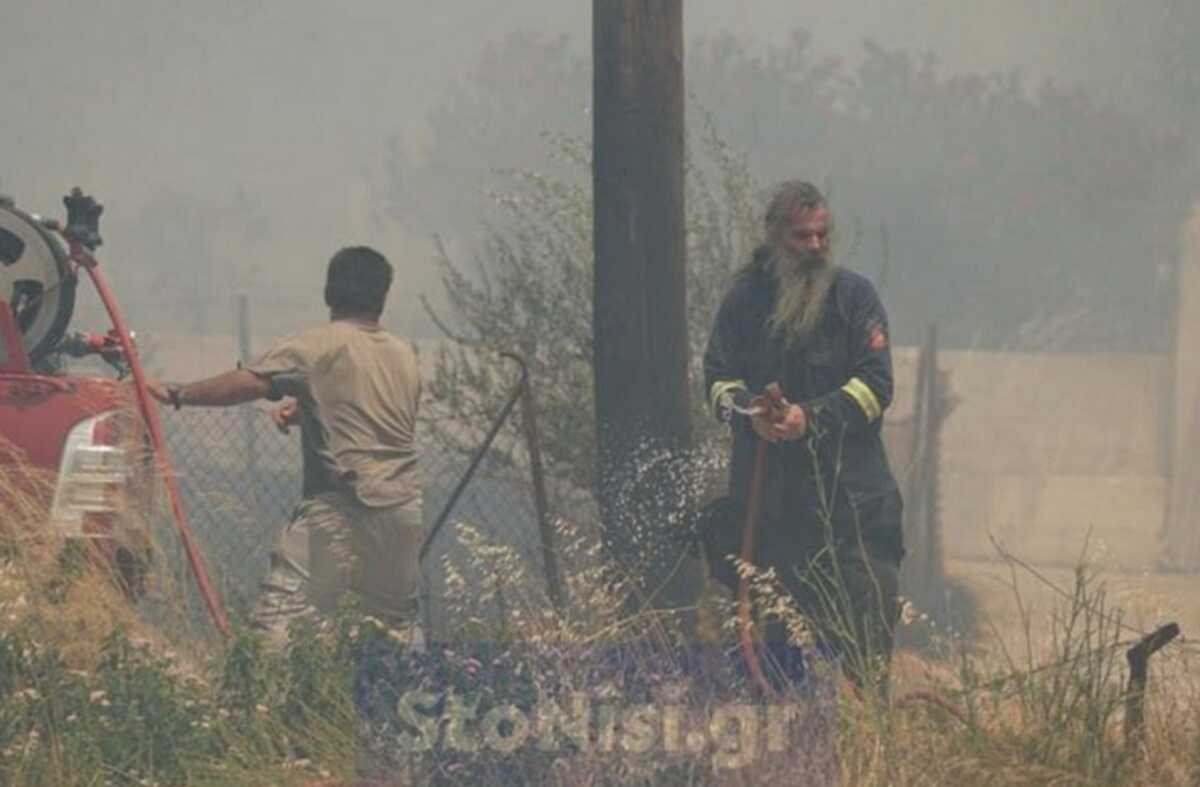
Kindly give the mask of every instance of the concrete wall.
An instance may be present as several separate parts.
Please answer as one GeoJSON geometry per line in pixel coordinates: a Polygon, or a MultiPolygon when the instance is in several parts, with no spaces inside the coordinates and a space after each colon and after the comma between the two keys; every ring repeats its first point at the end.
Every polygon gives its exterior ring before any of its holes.
{"type": "MultiPolygon", "coordinates": [[[[1193,528],[1182,523],[1192,492],[1200,487],[1200,451],[1192,447],[1190,455],[1180,440],[1165,440],[1164,417],[1169,402],[1170,364],[1178,361],[1187,373],[1181,377],[1180,398],[1191,401],[1190,434],[1199,436],[1200,355],[1187,349],[1200,346],[1200,305],[1190,307],[1195,340],[1181,342],[1179,360],[1163,355],[1036,354],[942,351],[938,357],[956,403],[943,430],[941,479],[944,553],[949,557],[995,557],[988,535],[993,534],[1016,553],[1039,562],[1074,564],[1091,534],[1090,555],[1107,565],[1137,570],[1158,567],[1165,553],[1162,535],[1168,500],[1167,456],[1180,472],[1173,494],[1177,525],[1172,542],[1199,554],[1193,528]]],[[[166,379],[189,379],[231,367],[237,353],[232,337],[199,338],[158,334],[151,366],[166,379]]],[[[903,485],[910,472],[917,359],[917,348],[899,347],[895,348],[896,396],[887,416],[885,433],[894,470],[903,485]]],[[[430,367],[436,341],[423,346],[422,358],[430,367]]],[[[1198,282],[1192,291],[1200,300],[1200,272],[1191,272],[1198,282]]],[[[268,343],[260,339],[256,352],[268,343]]]]}
{"type": "Polygon", "coordinates": [[[1200,487],[1200,209],[1185,230],[1184,247],[1177,280],[1178,293],[1174,355],[1174,420],[1171,438],[1171,480],[1166,527],[1168,560],[1173,565],[1185,568],[1200,568],[1200,487]]]}
{"type": "Polygon", "coordinates": [[[967,352],[943,352],[939,364],[949,371],[952,391],[958,403],[944,427],[942,450],[943,527],[946,555],[958,557],[988,557],[996,554],[988,535],[993,535],[1017,554],[1042,562],[1074,563],[1090,535],[1089,555],[1105,564],[1140,569],[1158,565],[1166,491],[1163,416],[1167,402],[1168,358],[1160,355],[1026,354],[967,352]]]}

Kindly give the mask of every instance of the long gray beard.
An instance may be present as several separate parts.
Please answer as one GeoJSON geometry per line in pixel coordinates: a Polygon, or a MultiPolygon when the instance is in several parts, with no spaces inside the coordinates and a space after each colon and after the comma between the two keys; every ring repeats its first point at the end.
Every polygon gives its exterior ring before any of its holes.
{"type": "Polygon", "coordinates": [[[817,329],[825,307],[825,301],[836,274],[836,267],[832,262],[818,258],[799,258],[776,250],[773,266],[773,273],[778,285],[778,295],[775,307],[768,321],[768,326],[773,337],[783,340],[788,351],[806,346],[817,329]]]}

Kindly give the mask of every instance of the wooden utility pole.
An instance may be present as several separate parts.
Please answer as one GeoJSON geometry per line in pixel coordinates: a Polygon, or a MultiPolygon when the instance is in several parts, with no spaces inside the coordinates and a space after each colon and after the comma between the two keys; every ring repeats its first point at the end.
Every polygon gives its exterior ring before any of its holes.
{"type": "Polygon", "coordinates": [[[680,455],[690,442],[687,324],[685,305],[684,153],[684,106],[682,0],[593,0],[594,116],[594,371],[598,453],[598,497],[610,555],[654,582],[662,583],[679,552],[666,544],[667,528],[679,526],[682,462],[680,455]]]}

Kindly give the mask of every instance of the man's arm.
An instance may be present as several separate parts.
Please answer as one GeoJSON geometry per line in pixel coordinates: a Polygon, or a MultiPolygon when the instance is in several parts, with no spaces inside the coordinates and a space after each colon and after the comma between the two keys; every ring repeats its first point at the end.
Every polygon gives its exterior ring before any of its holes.
{"type": "Polygon", "coordinates": [[[271,393],[271,384],[268,378],[245,369],[237,369],[207,379],[179,386],[156,382],[148,383],[149,391],[158,401],[178,407],[183,405],[196,406],[226,407],[268,397],[271,393]]]}
{"type": "Polygon", "coordinates": [[[878,421],[892,400],[894,384],[889,332],[886,314],[876,291],[867,281],[857,294],[852,308],[849,343],[851,356],[849,378],[840,389],[801,404],[809,430],[838,433],[859,431],[878,421]]]}
{"type": "Polygon", "coordinates": [[[751,397],[744,374],[745,360],[740,339],[741,331],[735,293],[731,291],[726,295],[719,308],[704,356],[705,384],[709,403],[716,417],[723,422],[730,422],[735,412],[735,407],[745,408],[749,406],[751,397]]]}

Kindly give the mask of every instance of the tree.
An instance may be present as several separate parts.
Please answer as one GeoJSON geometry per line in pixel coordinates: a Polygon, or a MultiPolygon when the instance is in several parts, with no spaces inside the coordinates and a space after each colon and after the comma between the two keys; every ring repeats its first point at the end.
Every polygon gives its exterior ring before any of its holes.
{"type": "MultiPolygon", "coordinates": [[[[883,238],[875,229],[886,225],[890,266],[886,295],[897,342],[917,343],[933,319],[946,347],[1146,350],[1164,346],[1172,264],[1179,224],[1187,214],[1195,177],[1193,145],[1176,134],[1165,136],[1141,118],[1098,108],[1081,92],[1049,84],[1034,90],[1017,74],[944,74],[934,58],[868,43],[858,66],[813,55],[808,36],[800,31],[780,46],[758,47],[725,35],[689,42],[686,67],[693,107],[702,106],[716,118],[730,144],[749,153],[750,170],[761,179],[800,175],[828,186],[840,224],[839,260],[873,276],[882,272],[883,238]]],[[[530,146],[529,126],[577,131],[581,120],[576,96],[586,95],[586,63],[568,46],[534,42],[524,49],[504,44],[488,51],[488,80],[458,85],[437,117],[436,141],[425,157],[430,178],[393,182],[423,199],[458,205],[438,222],[455,236],[476,239],[479,221],[458,178],[477,177],[491,164],[476,162],[477,150],[457,141],[454,128],[487,128],[489,138],[500,141],[525,135],[519,146],[490,145],[488,161],[540,169],[550,166],[530,146]],[[520,76],[529,62],[538,63],[539,81],[529,88],[520,76]],[[502,111],[508,104],[529,109],[520,113],[502,111]]],[[[1186,96],[1188,68],[1182,68],[1179,91],[1186,96]]]]}
{"type": "MultiPolygon", "coordinates": [[[[461,267],[442,246],[438,261],[450,312],[440,314],[426,303],[431,316],[452,341],[437,353],[423,426],[441,447],[455,453],[469,453],[499,411],[512,380],[512,368],[498,358],[498,352],[516,350],[528,360],[539,406],[542,443],[551,480],[552,508],[575,518],[585,518],[596,479],[591,285],[593,276],[592,203],[588,180],[592,163],[588,144],[566,137],[549,137],[548,144],[554,170],[566,173],[560,177],[526,170],[503,173],[501,190],[490,193],[500,215],[488,227],[472,271],[461,267]]],[[[759,194],[744,157],[737,154],[708,126],[686,168],[686,195],[688,385],[696,395],[689,399],[689,420],[696,427],[694,456],[704,457],[717,450],[714,440],[721,434],[702,392],[701,356],[716,308],[731,275],[758,241],[759,194]]],[[[673,494],[690,497],[696,486],[717,483],[717,462],[699,461],[699,475],[675,480],[673,494]]],[[[514,470],[527,467],[517,418],[497,454],[514,470]]]]}

